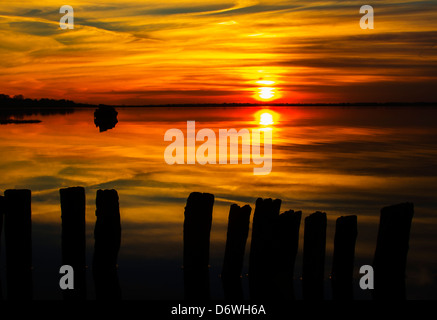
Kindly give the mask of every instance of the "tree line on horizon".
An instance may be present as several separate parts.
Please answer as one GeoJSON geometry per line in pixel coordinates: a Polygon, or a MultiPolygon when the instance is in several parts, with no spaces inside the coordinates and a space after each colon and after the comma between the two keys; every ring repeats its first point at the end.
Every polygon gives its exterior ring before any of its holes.
{"type": "MultiPolygon", "coordinates": [[[[199,106],[338,106],[342,107],[369,106],[384,106],[388,107],[415,106],[420,106],[437,107],[437,102],[422,102],[386,102],[382,103],[374,102],[353,102],[325,103],[204,103],[198,104],[194,103],[172,104],[166,104],[150,105],[146,104],[142,105],[114,105],[111,107],[134,107],[155,106],[159,107],[174,106],[186,107],[199,106]]],[[[11,96],[4,94],[0,94],[0,108],[10,108],[10,107],[23,109],[36,107],[39,108],[63,108],[86,107],[91,107],[96,108],[108,105],[102,104],[97,105],[95,104],[77,103],[71,100],[63,99],[57,99],[45,98],[37,99],[25,98],[22,94],[11,96]]]]}

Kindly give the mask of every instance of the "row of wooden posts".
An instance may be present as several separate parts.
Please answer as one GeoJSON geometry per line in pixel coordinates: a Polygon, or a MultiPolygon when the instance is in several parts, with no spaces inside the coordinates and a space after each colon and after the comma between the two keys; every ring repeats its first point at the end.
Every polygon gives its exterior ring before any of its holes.
{"type": "MultiPolygon", "coordinates": [[[[253,218],[249,260],[249,294],[251,300],[294,299],[293,277],[298,246],[302,212],[290,210],[280,214],[281,200],[263,199],[259,198],[256,202],[253,218]]],[[[11,190],[4,191],[4,196],[0,196],[0,236],[4,219],[6,259],[7,299],[32,299],[31,190],[11,190]]],[[[382,208],[373,265],[375,273],[375,287],[372,294],[375,299],[405,299],[405,275],[410,229],[414,211],[413,204],[404,203],[382,208]]],[[[210,282],[209,269],[210,237],[214,200],[213,194],[193,192],[188,196],[184,214],[183,237],[183,251],[184,293],[187,300],[210,300],[210,282]]],[[[117,261],[121,240],[121,226],[118,194],[116,190],[98,190],[96,196],[96,222],[94,232],[94,249],[92,267],[96,299],[115,300],[122,299],[117,270],[117,261]]],[[[74,270],[74,290],[63,290],[63,299],[87,299],[86,281],[85,190],[82,186],[60,189],[62,229],[62,264],[72,266],[74,270]]],[[[225,300],[243,300],[242,271],[252,208],[248,205],[241,207],[233,203],[230,208],[225,251],[221,275],[225,300]]],[[[327,219],[325,212],[315,212],[305,218],[304,225],[302,292],[303,300],[320,300],[324,298],[324,273],[327,219]]],[[[355,249],[357,234],[357,217],[352,215],[338,218],[336,224],[331,280],[334,299],[353,299],[353,276],[355,249]]]]}
{"type": "MultiPolygon", "coordinates": [[[[298,247],[302,212],[290,210],[280,214],[281,200],[263,199],[259,198],[256,202],[253,218],[248,273],[250,299],[261,301],[295,300],[293,282],[295,263],[298,247]]],[[[373,264],[374,274],[374,287],[372,291],[374,299],[393,299],[398,300],[406,298],[405,281],[405,274],[411,224],[414,212],[413,203],[404,203],[387,207],[381,209],[379,228],[373,264]]],[[[208,266],[210,237],[214,196],[207,193],[192,193],[188,198],[185,210],[184,233],[184,268],[185,298],[195,300],[210,299],[208,266]]],[[[248,204],[242,207],[234,204],[230,207],[224,260],[221,275],[225,299],[236,300],[243,300],[242,271],[245,249],[249,231],[251,208],[248,204]]],[[[324,276],[327,218],[325,212],[315,212],[304,219],[304,230],[302,284],[302,297],[306,300],[324,300],[324,276]]],[[[331,273],[332,297],[336,300],[353,300],[353,277],[355,250],[357,234],[357,215],[339,217],[336,222],[332,268],[331,273]]]]}

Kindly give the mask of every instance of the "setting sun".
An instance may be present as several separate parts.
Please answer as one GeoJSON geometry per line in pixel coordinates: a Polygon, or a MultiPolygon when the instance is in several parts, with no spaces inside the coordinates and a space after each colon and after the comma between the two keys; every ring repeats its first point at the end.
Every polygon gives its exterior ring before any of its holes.
{"type": "Polygon", "coordinates": [[[264,100],[269,100],[273,98],[274,98],[275,94],[274,89],[275,91],[275,88],[265,87],[261,87],[263,88],[259,88],[259,90],[258,94],[259,98],[263,99],[264,100]]]}

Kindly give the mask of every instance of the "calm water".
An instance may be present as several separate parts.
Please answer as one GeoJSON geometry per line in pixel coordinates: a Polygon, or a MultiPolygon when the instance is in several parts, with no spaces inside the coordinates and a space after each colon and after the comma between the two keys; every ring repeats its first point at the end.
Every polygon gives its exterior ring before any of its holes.
{"type": "MultiPolygon", "coordinates": [[[[196,129],[209,128],[218,133],[219,129],[259,128],[260,108],[119,108],[118,123],[113,129],[100,133],[93,121],[93,109],[80,109],[71,114],[24,117],[43,121],[35,124],[12,124],[0,126],[0,189],[27,188],[32,190],[34,293],[36,299],[62,299],[58,285],[61,260],[61,229],[59,188],[84,185],[87,193],[87,260],[90,267],[93,248],[93,231],[95,220],[95,197],[97,189],[116,188],[119,194],[122,225],[122,245],[119,256],[119,276],[124,299],[183,299],[182,248],[183,215],[186,199],[191,191],[212,192],[215,198],[211,239],[211,281],[213,298],[223,298],[219,276],[225,247],[227,220],[230,203],[249,204],[253,207],[257,197],[282,198],[282,212],[289,209],[302,210],[303,218],[316,211],[325,211],[328,217],[326,269],[326,279],[330,270],[336,217],[355,213],[358,217],[358,235],[356,249],[356,268],[364,264],[371,264],[376,243],[380,208],[385,206],[408,201],[415,204],[407,268],[407,296],[411,299],[437,298],[437,193],[437,109],[415,108],[303,108],[269,108],[276,122],[271,126],[273,137],[273,170],[266,176],[253,176],[254,165],[166,165],[163,152],[169,143],[164,141],[164,133],[173,127],[186,131],[187,120],[196,120],[196,129]]],[[[302,252],[302,240],[296,263],[296,294],[299,299],[302,252]]],[[[2,238],[1,277],[5,285],[4,242],[2,238]]],[[[369,300],[370,294],[360,290],[356,283],[356,298],[369,300]]],[[[88,277],[89,298],[93,298],[93,284],[89,268],[88,277]]],[[[326,294],[330,298],[330,287],[327,281],[326,294]]],[[[247,273],[248,250],[246,250],[245,269],[247,273]]]]}

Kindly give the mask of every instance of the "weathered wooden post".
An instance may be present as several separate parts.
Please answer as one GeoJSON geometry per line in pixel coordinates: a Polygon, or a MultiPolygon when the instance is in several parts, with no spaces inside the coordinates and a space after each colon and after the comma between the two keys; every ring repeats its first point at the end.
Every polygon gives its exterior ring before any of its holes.
{"type": "MultiPolygon", "coordinates": [[[[1,253],[1,240],[3,225],[3,217],[5,209],[5,205],[4,196],[0,196],[0,255],[1,253]]],[[[2,288],[1,277],[0,278],[0,300],[3,300],[3,292],[2,288]]]]}
{"type": "Polygon", "coordinates": [[[305,218],[303,257],[303,270],[302,277],[303,299],[308,300],[324,300],[324,268],[325,260],[326,238],[326,234],[327,220],[326,213],[316,212],[305,218]]]}
{"type": "Polygon", "coordinates": [[[409,241],[411,225],[414,212],[414,205],[411,203],[403,203],[386,207],[381,210],[379,227],[376,247],[373,264],[374,272],[374,290],[372,290],[374,299],[379,300],[402,300],[406,299],[406,290],[405,283],[407,256],[409,248],[409,241]]]}
{"type": "Polygon", "coordinates": [[[336,227],[334,241],[334,247],[331,277],[333,300],[353,300],[353,275],[355,252],[355,247],[357,235],[357,215],[352,215],[350,216],[343,216],[338,218],[336,222],[336,227]]]}
{"type": "Polygon", "coordinates": [[[96,198],[96,221],[94,233],[95,240],[93,262],[93,276],[95,285],[96,299],[101,300],[121,300],[121,289],[119,283],[117,271],[117,262],[121,241],[121,229],[119,205],[119,198],[116,190],[98,190],[96,198]]]}
{"type": "Polygon", "coordinates": [[[5,216],[5,236],[6,258],[7,290],[7,298],[10,300],[31,300],[33,296],[32,269],[32,250],[31,227],[31,190],[6,190],[4,193],[6,205],[5,216]]]}
{"type": "Polygon", "coordinates": [[[223,285],[225,299],[230,300],[243,300],[244,296],[243,293],[242,280],[241,275],[243,266],[245,249],[249,230],[251,207],[248,205],[241,207],[233,203],[230,208],[228,221],[227,238],[224,259],[221,276],[223,285]]]}
{"type": "Polygon", "coordinates": [[[74,290],[63,290],[64,299],[69,300],[86,300],[86,250],[85,221],[85,189],[81,187],[68,188],[60,189],[61,214],[62,224],[62,236],[61,240],[62,250],[62,264],[71,266],[74,271],[74,290]]]}
{"type": "Polygon", "coordinates": [[[294,274],[295,262],[298,250],[300,225],[302,212],[300,211],[294,212],[293,209],[280,214],[274,224],[273,234],[274,244],[273,251],[274,259],[272,263],[274,268],[275,288],[271,293],[273,298],[279,300],[295,300],[294,287],[294,274]]]}
{"type": "Polygon", "coordinates": [[[209,268],[210,236],[214,199],[214,195],[207,193],[192,192],[188,197],[184,213],[183,242],[184,293],[187,300],[210,300],[210,295],[209,268]]]}
{"type": "Polygon", "coordinates": [[[250,299],[270,299],[272,295],[272,289],[274,286],[274,281],[273,274],[274,270],[273,261],[273,225],[278,217],[281,204],[281,199],[264,199],[258,198],[256,202],[256,206],[253,218],[251,246],[249,258],[249,285],[250,299]]]}

